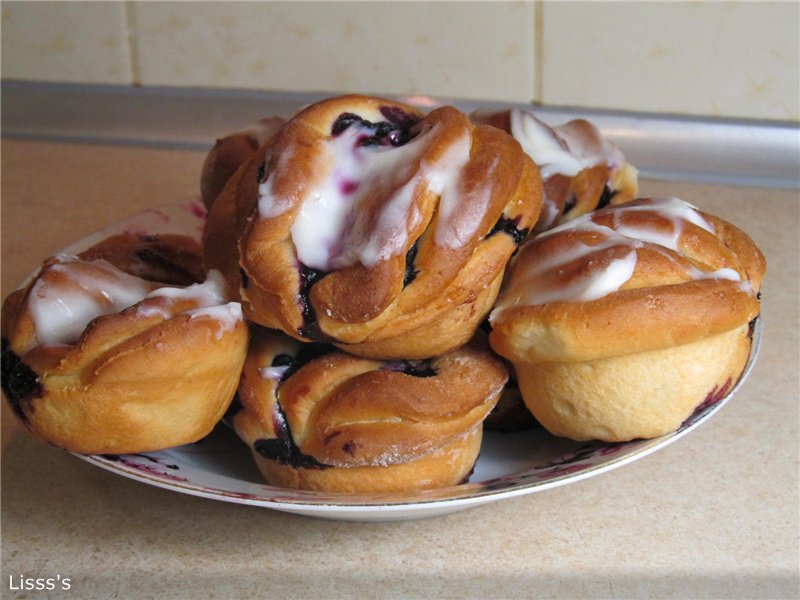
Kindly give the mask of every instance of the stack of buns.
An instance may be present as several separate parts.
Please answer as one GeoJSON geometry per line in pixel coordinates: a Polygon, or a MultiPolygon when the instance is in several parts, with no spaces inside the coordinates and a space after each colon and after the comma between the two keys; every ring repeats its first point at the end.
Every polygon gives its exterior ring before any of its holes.
{"type": "Polygon", "coordinates": [[[738,228],[677,199],[639,199],[636,171],[590,122],[579,120],[552,128],[524,110],[465,113],[447,105],[427,112],[383,98],[351,95],[327,99],[304,108],[289,119],[268,118],[217,141],[201,169],[201,192],[208,216],[201,248],[183,236],[118,236],[80,255],[50,257],[34,280],[6,300],[3,309],[3,390],[16,413],[33,434],[75,452],[141,452],[192,442],[207,434],[225,413],[269,483],[285,487],[342,492],[397,492],[456,485],[467,480],[477,460],[485,422],[499,429],[518,429],[538,422],[554,435],[614,442],[661,435],[677,429],[709,395],[729,388],[741,375],[749,355],[765,262],[756,245],[738,228]]]}

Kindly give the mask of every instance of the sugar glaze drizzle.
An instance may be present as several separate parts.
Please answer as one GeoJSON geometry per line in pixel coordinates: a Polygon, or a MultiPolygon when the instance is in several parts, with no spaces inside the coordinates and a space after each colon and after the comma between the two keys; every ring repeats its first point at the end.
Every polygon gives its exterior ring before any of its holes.
{"type": "MultiPolygon", "coordinates": [[[[383,123],[373,123],[356,117],[340,129],[336,129],[323,145],[325,172],[318,184],[304,197],[291,227],[291,235],[300,263],[323,272],[330,272],[361,264],[370,268],[387,259],[407,253],[409,243],[408,232],[419,227],[423,217],[417,205],[418,190],[424,187],[440,197],[434,242],[440,246],[456,248],[466,243],[480,226],[482,214],[480,205],[488,202],[489,192],[484,190],[484,197],[474,193],[464,199],[461,173],[470,156],[471,138],[467,129],[435,161],[426,156],[427,150],[440,137],[439,124],[425,125],[408,140],[400,143],[365,144],[364,140],[380,135],[379,128],[383,123]],[[386,199],[368,210],[367,206],[380,194],[386,194],[386,199]]],[[[275,218],[293,207],[292,201],[275,193],[274,184],[279,171],[291,168],[291,157],[281,156],[274,169],[259,186],[258,215],[261,219],[275,218]]]]}
{"type": "MultiPolygon", "coordinates": [[[[509,284],[501,293],[495,308],[490,317],[491,322],[501,322],[504,311],[512,307],[541,305],[556,301],[581,302],[596,300],[619,290],[633,275],[638,259],[637,251],[645,246],[655,249],[675,263],[675,255],[680,255],[679,240],[686,225],[691,224],[714,234],[716,229],[691,204],[676,198],[653,198],[620,205],[601,211],[612,216],[612,227],[596,223],[593,219],[596,213],[589,213],[544,232],[523,247],[521,253],[532,251],[536,242],[563,232],[584,232],[592,235],[596,243],[588,244],[576,239],[566,250],[546,255],[537,254],[535,259],[527,261],[525,270],[517,270],[509,284]],[[669,233],[644,224],[637,226],[625,221],[624,216],[636,212],[650,212],[669,222],[671,226],[669,233]],[[580,260],[589,265],[605,262],[603,268],[584,268],[567,283],[561,276],[569,264],[580,260]]],[[[741,282],[742,289],[752,293],[750,286],[734,269],[726,268],[709,271],[681,262],[681,266],[691,280],[724,279],[741,282]]]]}
{"type": "Polygon", "coordinates": [[[240,305],[225,298],[225,284],[221,274],[215,270],[209,273],[206,282],[182,288],[164,286],[125,273],[104,260],[85,261],[75,256],[62,254],[50,259],[30,291],[27,303],[34,324],[38,345],[71,345],[77,342],[89,323],[99,317],[120,312],[147,299],[164,298],[165,302],[140,305],[136,313],[144,317],[156,315],[166,319],[174,315],[171,305],[178,300],[187,300],[194,303],[195,308],[185,311],[192,319],[204,317],[220,322],[218,337],[225,331],[232,329],[243,318],[240,305]]]}

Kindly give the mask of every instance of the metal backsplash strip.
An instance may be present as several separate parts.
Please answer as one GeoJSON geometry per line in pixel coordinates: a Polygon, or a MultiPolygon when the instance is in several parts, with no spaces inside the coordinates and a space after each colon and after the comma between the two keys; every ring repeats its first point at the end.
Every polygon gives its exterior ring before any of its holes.
{"type": "MultiPolygon", "coordinates": [[[[216,138],[237,130],[262,117],[274,115],[289,116],[299,107],[333,94],[327,93],[296,93],[174,88],[158,88],[34,83],[9,81],[2,83],[2,112],[0,126],[3,137],[45,140],[69,141],[207,150],[216,138]]],[[[799,123],[730,120],[543,107],[534,107],[539,117],[550,124],[557,124],[578,117],[587,118],[597,125],[606,137],[618,145],[644,177],[749,186],[800,189],[800,127],[799,123]]],[[[393,97],[426,108],[451,103],[467,112],[477,108],[506,108],[520,105],[423,97],[393,97]]]]}

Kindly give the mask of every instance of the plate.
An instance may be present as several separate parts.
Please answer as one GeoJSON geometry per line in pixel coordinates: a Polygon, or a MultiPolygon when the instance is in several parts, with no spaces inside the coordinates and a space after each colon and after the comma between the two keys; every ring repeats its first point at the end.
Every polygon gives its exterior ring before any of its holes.
{"type": "MultiPolygon", "coordinates": [[[[730,400],[751,370],[760,345],[761,327],[758,320],[754,332],[752,352],[742,377],[711,394],[677,431],[655,439],[633,441],[624,443],[578,442],[552,436],[542,429],[511,433],[486,432],[479,459],[469,483],[434,490],[404,494],[342,494],[293,490],[267,485],[256,468],[248,449],[231,430],[221,425],[199,442],[156,452],[122,455],[75,455],[96,466],[137,481],[181,493],[222,501],[263,507],[280,511],[338,520],[385,521],[436,516],[504,499],[546,490],[598,475],[644,457],[679,439],[706,421],[730,400]]],[[[179,233],[201,237],[205,219],[205,209],[199,199],[191,199],[149,210],[110,226],[64,249],[63,253],[77,253],[110,235],[128,231],[141,234],[179,233]]]]}

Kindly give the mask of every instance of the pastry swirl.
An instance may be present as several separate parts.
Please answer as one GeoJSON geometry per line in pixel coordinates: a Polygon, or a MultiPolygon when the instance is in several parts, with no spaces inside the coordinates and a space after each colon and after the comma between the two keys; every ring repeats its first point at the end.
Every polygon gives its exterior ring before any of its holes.
{"type": "Polygon", "coordinates": [[[495,126],[513,135],[540,169],[544,187],[543,205],[540,216],[533,229],[537,233],[606,205],[623,203],[636,197],[638,190],[638,173],[615,145],[608,141],[592,123],[584,119],[576,119],[552,128],[536,117],[531,110],[513,109],[504,111],[478,110],[471,115],[474,121],[495,126]]]}
{"type": "Polygon", "coordinates": [[[446,353],[469,340],[495,299],[507,261],[537,217],[541,199],[541,184],[536,167],[511,137],[489,126],[473,126],[467,117],[450,106],[423,115],[411,107],[378,98],[349,96],[322,101],[301,111],[236,173],[211,211],[207,236],[209,267],[222,269],[234,289],[238,285],[248,319],[305,341],[330,341],[355,354],[372,357],[420,359],[446,353]],[[239,232],[238,256],[228,241],[218,244],[227,231],[239,232]]]}
{"type": "Polygon", "coordinates": [[[765,271],[765,258],[743,231],[676,198],[638,200],[593,212],[538,235],[522,248],[509,270],[506,284],[490,317],[493,327],[490,339],[493,349],[513,362],[524,400],[535,416],[551,432],[573,438],[622,441],[638,437],[653,437],[676,429],[713,389],[730,388],[738,379],[750,353],[750,324],[760,311],[758,291],[765,271]]]}
{"type": "Polygon", "coordinates": [[[155,450],[195,441],[209,433],[227,408],[235,392],[249,337],[239,304],[226,301],[223,277],[212,271],[204,283],[174,288],[127,274],[103,259],[85,260],[75,256],[59,255],[49,258],[28,286],[8,296],[3,307],[3,389],[15,413],[33,434],[57,446],[79,453],[128,453],[155,450]]]}
{"type": "Polygon", "coordinates": [[[231,417],[238,435],[248,444],[265,478],[274,485],[296,488],[356,492],[416,490],[457,484],[465,480],[474,465],[480,445],[483,420],[495,404],[508,376],[505,366],[479,338],[449,355],[424,361],[380,361],[353,356],[324,344],[303,344],[287,337],[269,334],[257,328],[245,364],[238,396],[243,407],[231,417]]]}

